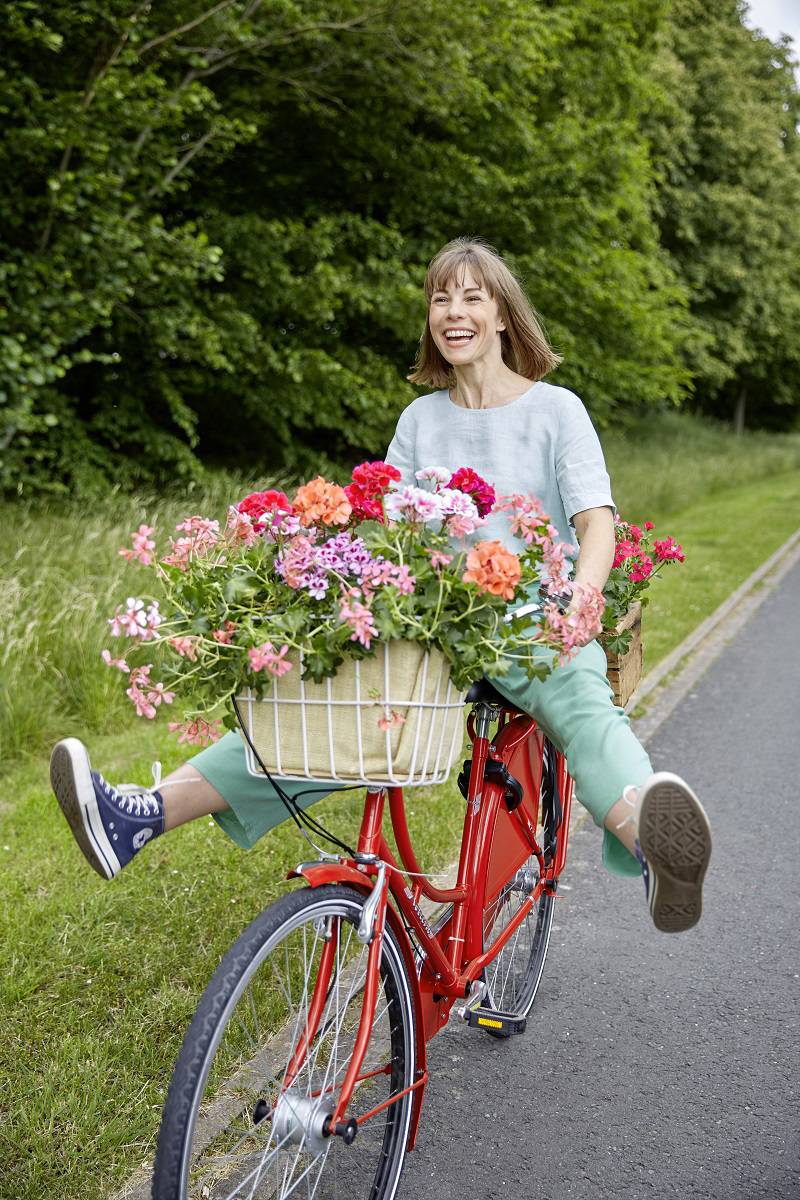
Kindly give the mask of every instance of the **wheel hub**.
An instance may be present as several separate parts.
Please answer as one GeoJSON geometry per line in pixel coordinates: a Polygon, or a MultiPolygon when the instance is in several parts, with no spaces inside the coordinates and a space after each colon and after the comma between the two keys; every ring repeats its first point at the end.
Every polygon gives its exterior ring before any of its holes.
{"type": "Polygon", "coordinates": [[[519,891],[527,894],[533,891],[538,881],[538,873],[533,867],[524,867],[519,869],[507,887],[509,891],[519,891]]]}
{"type": "Polygon", "coordinates": [[[330,1139],[324,1134],[324,1126],[332,1112],[326,1108],[322,1099],[305,1096],[295,1089],[289,1089],[281,1094],[273,1119],[273,1131],[276,1142],[280,1144],[304,1142],[306,1149],[315,1156],[323,1152],[329,1144],[330,1139]]]}

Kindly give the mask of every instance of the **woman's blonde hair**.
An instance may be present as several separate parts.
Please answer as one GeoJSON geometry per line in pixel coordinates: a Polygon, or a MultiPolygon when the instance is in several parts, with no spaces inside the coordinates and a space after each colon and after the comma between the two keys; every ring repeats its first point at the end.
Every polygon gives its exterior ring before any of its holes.
{"type": "MultiPolygon", "coordinates": [[[[499,314],[506,327],[501,333],[501,350],[504,363],[517,373],[533,380],[539,380],[563,360],[550,346],[536,314],[516,277],[496,250],[480,238],[459,237],[449,242],[434,256],[427,269],[424,287],[428,309],[434,293],[446,289],[449,283],[463,278],[468,267],[478,283],[497,302],[499,314]]],[[[455,378],[453,369],[436,346],[430,330],[428,314],[413,369],[407,377],[410,382],[440,388],[450,385],[455,378]]]]}

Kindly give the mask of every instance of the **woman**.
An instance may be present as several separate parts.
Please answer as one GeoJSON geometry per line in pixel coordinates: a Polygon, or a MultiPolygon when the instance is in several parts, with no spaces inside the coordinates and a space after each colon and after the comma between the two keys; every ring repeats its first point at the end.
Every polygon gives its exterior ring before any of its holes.
{"type": "MultiPolygon", "coordinates": [[[[473,467],[501,493],[532,492],[539,497],[563,539],[577,546],[575,582],[604,587],[614,556],[614,504],[600,444],[580,399],[573,393],[542,380],[561,361],[550,348],[522,288],[500,256],[479,239],[459,238],[445,246],[432,260],[425,281],[428,315],[411,381],[438,389],[413,401],[401,415],[387,458],[410,484],[421,466],[473,467]]],[[[531,715],[566,757],[579,800],[604,829],[603,859],[615,874],[642,874],[655,927],[671,933],[690,928],[700,919],[703,881],[711,852],[710,826],[699,800],[683,780],[667,771],[654,774],[647,754],[634,735],[624,711],[614,705],[601,646],[592,640],[565,666],[557,669],[544,681],[529,679],[517,665],[494,684],[513,704],[531,715]]],[[[287,814],[268,781],[247,774],[241,739],[232,732],[150,789],[113,786],[91,770],[87,750],[76,738],[57,744],[50,764],[53,788],[75,836],[88,861],[103,877],[113,877],[151,838],[192,819],[211,814],[238,844],[248,848],[287,814]]],[[[502,514],[495,514],[475,537],[500,539],[513,549],[519,547],[502,514]]],[[[282,781],[304,808],[335,788],[328,784],[310,795],[305,783],[282,781]]]]}

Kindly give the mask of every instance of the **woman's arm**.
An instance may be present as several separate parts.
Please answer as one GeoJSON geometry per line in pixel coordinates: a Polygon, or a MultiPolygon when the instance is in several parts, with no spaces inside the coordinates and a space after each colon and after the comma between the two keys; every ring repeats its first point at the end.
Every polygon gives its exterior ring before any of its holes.
{"type": "MultiPolygon", "coordinates": [[[[589,583],[602,590],[609,576],[615,553],[615,542],[613,512],[610,507],[604,506],[584,510],[575,514],[572,519],[579,543],[579,548],[574,579],[576,583],[589,583]]],[[[570,603],[570,610],[578,605],[578,597],[570,603]]]]}

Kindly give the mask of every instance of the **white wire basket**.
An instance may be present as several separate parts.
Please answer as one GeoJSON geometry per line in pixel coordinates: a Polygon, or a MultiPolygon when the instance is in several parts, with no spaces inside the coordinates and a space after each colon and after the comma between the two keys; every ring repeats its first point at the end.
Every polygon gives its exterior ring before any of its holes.
{"type": "Polygon", "coordinates": [[[463,741],[464,692],[458,691],[451,681],[449,663],[438,650],[426,650],[415,642],[397,640],[379,644],[373,657],[343,663],[336,675],[319,684],[302,681],[303,655],[294,656],[292,670],[273,682],[270,690],[260,698],[248,688],[236,697],[244,738],[248,773],[263,778],[259,758],[271,775],[294,780],[330,780],[374,786],[422,786],[445,781],[463,741]]]}

